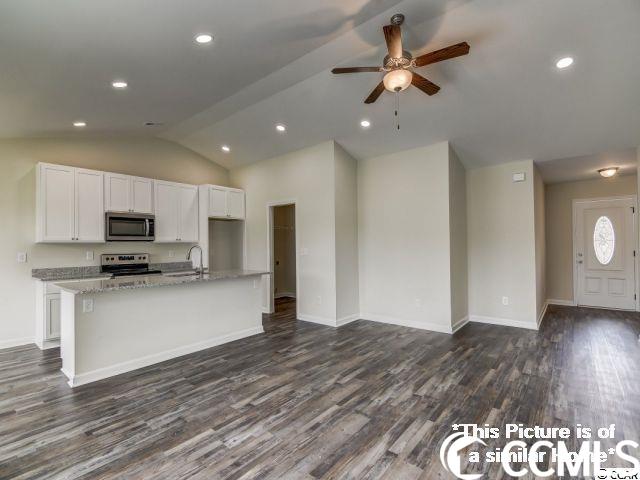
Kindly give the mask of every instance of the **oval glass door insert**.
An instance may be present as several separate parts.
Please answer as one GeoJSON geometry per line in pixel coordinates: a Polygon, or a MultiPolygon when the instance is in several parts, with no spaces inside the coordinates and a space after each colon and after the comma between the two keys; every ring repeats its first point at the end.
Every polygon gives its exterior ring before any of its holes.
{"type": "Polygon", "coordinates": [[[595,224],[593,238],[594,249],[597,260],[603,265],[606,265],[610,263],[613,257],[615,246],[615,233],[611,220],[606,216],[600,216],[595,224]]]}

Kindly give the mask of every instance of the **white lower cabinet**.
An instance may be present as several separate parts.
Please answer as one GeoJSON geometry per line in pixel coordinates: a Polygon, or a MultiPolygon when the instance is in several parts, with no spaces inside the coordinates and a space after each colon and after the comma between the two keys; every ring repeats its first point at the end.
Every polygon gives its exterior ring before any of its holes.
{"type": "Polygon", "coordinates": [[[59,288],[54,286],[52,282],[36,281],[36,309],[35,342],[39,348],[44,349],[59,346],[61,318],[60,305],[60,292],[59,288]]]}

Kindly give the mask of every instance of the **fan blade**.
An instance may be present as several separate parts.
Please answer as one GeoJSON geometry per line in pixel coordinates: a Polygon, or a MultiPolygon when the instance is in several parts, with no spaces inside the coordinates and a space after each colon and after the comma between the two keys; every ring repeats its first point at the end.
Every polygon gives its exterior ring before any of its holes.
{"type": "Polygon", "coordinates": [[[384,84],[383,82],[380,82],[366,99],[364,103],[369,104],[374,103],[385,89],[384,84]]]}
{"type": "Polygon", "coordinates": [[[414,72],[412,78],[412,85],[413,85],[429,95],[433,95],[437,93],[440,89],[440,87],[436,85],[424,77],[414,72]]]}
{"type": "Polygon", "coordinates": [[[379,72],[383,69],[380,67],[346,67],[342,68],[336,68],[332,69],[332,73],[335,74],[356,73],[363,72],[379,72]]]}
{"type": "Polygon", "coordinates": [[[416,58],[415,61],[416,66],[420,67],[464,55],[469,54],[470,46],[465,42],[463,42],[458,44],[454,45],[422,55],[416,58]]]}
{"type": "Polygon", "coordinates": [[[387,25],[383,27],[383,30],[390,58],[401,58],[403,54],[401,32],[401,27],[397,25],[387,25]]]}

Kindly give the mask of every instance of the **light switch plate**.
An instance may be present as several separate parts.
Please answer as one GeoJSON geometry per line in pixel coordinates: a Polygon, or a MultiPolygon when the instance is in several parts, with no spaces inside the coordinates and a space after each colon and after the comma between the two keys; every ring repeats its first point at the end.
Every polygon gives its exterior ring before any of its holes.
{"type": "Polygon", "coordinates": [[[525,181],[526,177],[526,176],[525,172],[517,172],[519,173],[514,173],[512,177],[513,178],[513,182],[521,182],[525,181]]]}
{"type": "Polygon", "coordinates": [[[25,252],[18,252],[17,255],[17,262],[20,263],[26,263],[27,261],[27,253],[25,252]]]}
{"type": "Polygon", "coordinates": [[[93,312],[94,307],[94,303],[93,299],[88,298],[90,299],[83,299],[83,313],[89,313],[93,312]]]}
{"type": "Polygon", "coordinates": [[[86,251],[86,260],[90,261],[94,260],[94,252],[92,251],[86,251]]]}

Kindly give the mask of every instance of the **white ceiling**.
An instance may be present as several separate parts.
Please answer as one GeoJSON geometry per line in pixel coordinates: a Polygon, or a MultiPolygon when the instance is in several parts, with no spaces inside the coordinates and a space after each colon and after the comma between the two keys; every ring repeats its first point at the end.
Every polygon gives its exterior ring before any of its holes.
{"type": "Polygon", "coordinates": [[[13,115],[0,115],[0,136],[70,134],[69,124],[78,117],[90,122],[83,135],[108,132],[139,133],[144,120],[164,121],[166,128],[145,130],[179,142],[230,168],[272,157],[334,138],[359,159],[449,139],[468,168],[528,158],[541,162],[629,149],[640,144],[640,1],[616,0],[615,7],[601,0],[460,0],[404,1],[328,0],[309,2],[286,0],[247,0],[235,2],[150,0],[137,2],[113,0],[109,2],[5,0],[0,5],[0,105],[13,115]],[[393,95],[387,92],[372,106],[362,101],[380,80],[380,74],[330,75],[332,66],[379,65],[385,51],[381,28],[396,10],[408,15],[403,31],[405,48],[416,54],[466,40],[472,45],[470,55],[420,69],[421,73],[443,88],[431,98],[412,88],[401,94],[401,132],[393,127],[393,95]],[[212,46],[199,48],[191,43],[194,33],[210,30],[217,37],[212,46]],[[576,64],[564,71],[555,70],[555,59],[568,54],[575,56],[576,64]],[[127,92],[113,92],[108,83],[120,75],[132,85],[127,92]],[[362,117],[371,120],[373,126],[365,132],[358,126],[362,117]],[[273,126],[279,122],[287,124],[287,134],[278,134],[273,126]],[[232,146],[230,155],[219,152],[222,143],[232,146]]]}
{"type": "Polygon", "coordinates": [[[570,181],[596,179],[601,178],[598,173],[598,169],[610,167],[619,167],[618,175],[624,175],[633,174],[637,172],[638,153],[637,149],[625,149],[592,155],[588,155],[552,160],[536,162],[538,168],[545,183],[557,183],[570,181]]]}

